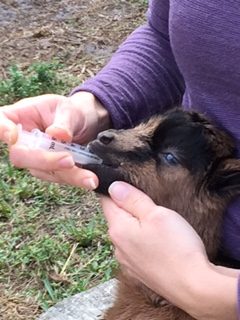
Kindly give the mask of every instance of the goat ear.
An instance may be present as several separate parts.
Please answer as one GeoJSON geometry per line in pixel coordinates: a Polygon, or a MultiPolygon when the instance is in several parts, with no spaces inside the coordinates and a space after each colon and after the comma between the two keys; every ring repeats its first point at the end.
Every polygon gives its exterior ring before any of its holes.
{"type": "Polygon", "coordinates": [[[237,195],[240,195],[240,160],[236,159],[228,159],[220,163],[215,171],[215,172],[210,180],[209,189],[217,194],[222,197],[229,197],[231,198],[237,195]]]}

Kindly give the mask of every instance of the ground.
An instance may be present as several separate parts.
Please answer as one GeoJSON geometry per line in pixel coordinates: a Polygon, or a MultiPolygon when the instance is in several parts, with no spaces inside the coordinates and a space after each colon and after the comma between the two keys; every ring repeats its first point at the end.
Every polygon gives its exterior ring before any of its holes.
{"type": "MultiPolygon", "coordinates": [[[[112,263],[110,256],[110,245],[102,231],[105,227],[94,195],[73,189],[63,189],[57,186],[44,185],[18,171],[14,171],[3,159],[0,166],[2,177],[0,185],[1,200],[0,211],[0,320],[32,320],[47,307],[66,296],[85,289],[103,279],[108,277],[111,268],[105,267],[112,263]],[[66,245],[66,256],[60,258],[66,245]],[[91,251],[89,247],[94,247],[96,251],[91,251]],[[89,219],[94,213],[95,219],[89,219]],[[52,258],[55,263],[50,263],[52,258]]],[[[86,78],[95,74],[108,59],[123,39],[145,19],[146,1],[142,0],[51,0],[1,0],[0,5],[0,78],[7,78],[9,65],[18,64],[23,69],[35,62],[56,59],[64,64],[64,72],[76,76],[80,83],[86,78]]]]}
{"type": "Polygon", "coordinates": [[[76,74],[80,77],[82,73],[90,76],[98,70],[103,63],[107,60],[118,45],[135,27],[142,23],[146,7],[143,0],[121,1],[105,0],[57,0],[53,1],[49,0],[3,0],[0,4],[0,41],[1,45],[0,58],[0,76],[6,74],[7,67],[14,62],[20,63],[22,66],[26,66],[35,61],[42,60],[49,60],[52,58],[59,58],[67,66],[69,71],[76,74]]]}

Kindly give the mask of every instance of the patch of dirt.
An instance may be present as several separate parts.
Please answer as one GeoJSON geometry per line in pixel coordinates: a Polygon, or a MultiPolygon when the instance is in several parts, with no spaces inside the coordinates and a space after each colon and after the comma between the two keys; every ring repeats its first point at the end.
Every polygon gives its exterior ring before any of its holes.
{"type": "Polygon", "coordinates": [[[107,0],[3,0],[0,3],[0,41],[1,45],[0,56],[0,77],[6,77],[6,73],[7,67],[15,63],[19,64],[24,68],[34,62],[39,61],[50,60],[56,58],[63,62],[70,72],[80,77],[84,73],[85,77],[92,76],[106,61],[122,40],[137,26],[143,22],[146,8],[141,1],[129,1],[121,0],[119,1],[107,0]]]}
{"type": "Polygon", "coordinates": [[[34,300],[30,298],[28,299],[24,298],[19,295],[16,294],[11,296],[2,291],[0,286],[0,319],[3,320],[31,320],[36,319],[36,317],[39,313],[39,309],[38,304],[34,300]]]}

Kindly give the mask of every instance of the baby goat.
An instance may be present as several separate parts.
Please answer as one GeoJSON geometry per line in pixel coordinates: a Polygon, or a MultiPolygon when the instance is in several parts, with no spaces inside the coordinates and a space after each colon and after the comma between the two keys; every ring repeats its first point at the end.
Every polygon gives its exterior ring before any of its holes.
{"type": "MultiPolygon", "coordinates": [[[[178,108],[165,114],[156,116],[132,129],[124,130],[108,130],[101,133],[90,145],[90,149],[104,160],[102,165],[88,165],[87,168],[93,171],[98,175],[100,182],[98,192],[106,194],[109,186],[114,180],[120,180],[128,182],[142,190],[152,198],[156,204],[172,209],[179,213],[192,225],[204,242],[209,259],[215,263],[219,245],[220,231],[223,213],[230,200],[240,193],[240,160],[234,159],[234,146],[230,136],[215,127],[202,116],[195,112],[185,112],[178,108]]],[[[194,319],[187,314],[169,303],[164,303],[163,299],[140,283],[135,280],[129,279],[122,273],[115,303],[106,313],[104,320],[187,320],[194,319]]]]}

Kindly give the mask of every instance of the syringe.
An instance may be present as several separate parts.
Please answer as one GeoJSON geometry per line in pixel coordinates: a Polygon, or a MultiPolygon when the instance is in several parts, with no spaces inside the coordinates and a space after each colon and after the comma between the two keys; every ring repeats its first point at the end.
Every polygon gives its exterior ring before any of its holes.
{"type": "Polygon", "coordinates": [[[46,150],[55,152],[60,151],[65,151],[69,152],[72,156],[76,164],[82,164],[80,165],[89,164],[102,164],[102,159],[90,152],[89,152],[87,147],[83,146],[73,143],[69,143],[62,141],[57,140],[45,133],[40,131],[39,129],[34,129],[30,132],[23,130],[21,125],[18,125],[18,138],[17,143],[20,143],[30,148],[36,149],[38,148],[46,150]]]}

